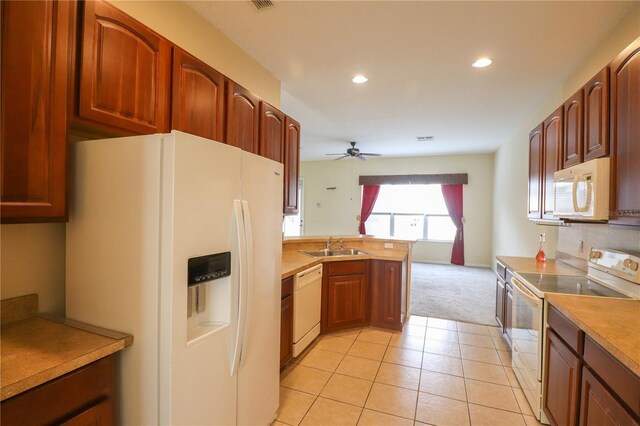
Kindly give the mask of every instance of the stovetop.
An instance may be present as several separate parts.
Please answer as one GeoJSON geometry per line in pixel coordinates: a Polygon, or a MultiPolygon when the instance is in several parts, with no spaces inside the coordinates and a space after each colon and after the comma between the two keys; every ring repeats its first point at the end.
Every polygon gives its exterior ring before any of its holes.
{"type": "Polygon", "coordinates": [[[581,295],[606,297],[629,298],[628,296],[605,286],[585,276],[551,275],[546,274],[524,273],[518,274],[529,284],[541,292],[570,294],[581,295]]]}

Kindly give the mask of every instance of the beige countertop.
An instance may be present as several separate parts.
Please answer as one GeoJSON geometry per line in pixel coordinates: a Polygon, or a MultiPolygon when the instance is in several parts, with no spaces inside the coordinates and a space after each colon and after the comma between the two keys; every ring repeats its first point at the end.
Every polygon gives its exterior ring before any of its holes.
{"type": "Polygon", "coordinates": [[[324,249],[328,237],[304,237],[288,238],[283,241],[282,262],[282,279],[286,278],[321,263],[328,262],[374,259],[402,261],[409,257],[411,245],[416,241],[412,240],[392,239],[383,239],[364,236],[350,236],[340,237],[336,236],[332,241],[338,241],[342,239],[345,247],[358,249],[370,253],[366,255],[342,256],[315,258],[301,252],[304,250],[324,249]],[[394,248],[385,248],[385,243],[392,243],[394,248]]]}
{"type": "MultiPolygon", "coordinates": [[[[52,317],[20,315],[15,321],[3,320],[0,341],[2,351],[0,357],[0,400],[4,400],[49,381],[118,351],[132,343],[132,336],[101,329],[64,319],[56,319],[52,317]]],[[[3,307],[7,305],[7,301],[3,301],[3,307]]]]}
{"type": "Polygon", "coordinates": [[[622,363],[640,377],[640,301],[610,298],[582,296],[559,294],[546,294],[546,300],[581,329],[596,342],[608,351],[622,363]]]}
{"type": "Polygon", "coordinates": [[[541,263],[536,261],[535,258],[504,256],[496,256],[497,260],[513,272],[526,273],[552,274],[557,275],[585,275],[584,271],[561,262],[557,262],[553,259],[549,259],[541,263]]]}

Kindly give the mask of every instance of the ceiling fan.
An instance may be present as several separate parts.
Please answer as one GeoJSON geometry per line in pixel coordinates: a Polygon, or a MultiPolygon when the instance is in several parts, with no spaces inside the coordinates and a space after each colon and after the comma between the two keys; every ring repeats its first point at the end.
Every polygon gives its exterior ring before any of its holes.
{"type": "Polygon", "coordinates": [[[349,157],[357,158],[363,161],[367,161],[367,156],[380,156],[383,154],[371,153],[361,153],[359,149],[355,148],[356,142],[352,141],[351,143],[351,148],[347,149],[345,153],[337,153],[325,154],[328,155],[339,155],[340,157],[334,160],[338,160],[349,157]]]}

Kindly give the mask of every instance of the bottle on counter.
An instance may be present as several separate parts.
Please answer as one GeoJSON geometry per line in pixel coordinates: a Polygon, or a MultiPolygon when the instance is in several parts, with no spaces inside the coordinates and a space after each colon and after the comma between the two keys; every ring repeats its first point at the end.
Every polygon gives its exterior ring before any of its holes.
{"type": "Polygon", "coordinates": [[[539,236],[539,249],[536,255],[536,261],[542,263],[546,262],[546,257],[545,253],[543,249],[544,242],[546,241],[546,237],[545,233],[541,233],[539,236]]]}

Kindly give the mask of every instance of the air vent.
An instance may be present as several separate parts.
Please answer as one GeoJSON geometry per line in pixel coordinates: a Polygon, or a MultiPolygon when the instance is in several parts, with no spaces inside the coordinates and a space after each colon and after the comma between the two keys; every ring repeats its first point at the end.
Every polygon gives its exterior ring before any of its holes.
{"type": "Polygon", "coordinates": [[[422,142],[429,142],[434,140],[434,137],[432,136],[418,136],[417,139],[417,141],[422,142]]]}
{"type": "Polygon", "coordinates": [[[260,10],[263,9],[274,6],[273,5],[273,2],[270,0],[251,0],[255,7],[260,10]]]}

